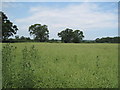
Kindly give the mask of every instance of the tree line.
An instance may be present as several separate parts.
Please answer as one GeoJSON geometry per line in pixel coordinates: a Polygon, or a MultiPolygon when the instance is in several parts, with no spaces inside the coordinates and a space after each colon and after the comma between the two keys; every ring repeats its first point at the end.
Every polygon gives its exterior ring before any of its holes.
{"type": "MultiPolygon", "coordinates": [[[[30,26],[29,25],[29,30],[28,30],[30,35],[34,37],[34,41],[44,42],[48,42],[49,40],[49,32],[48,27],[47,25],[35,24],[30,26]]],[[[79,30],[74,30],[74,31],[71,29],[68,28],[58,33],[58,35],[61,39],[61,41],[66,43],[70,43],[74,42],[72,43],[77,43],[81,42],[84,36],[83,37],[83,32],[79,30]]],[[[8,21],[8,17],[2,12],[1,11],[2,21],[2,41],[12,40],[14,39],[9,39],[9,37],[13,36],[17,33],[18,29],[19,28],[15,25],[9,20],[8,21]]],[[[30,39],[28,36],[27,38],[23,36],[20,38],[18,37],[20,36],[15,36],[15,40],[19,41],[20,40],[30,40],[30,39]]]]}
{"type": "Polygon", "coordinates": [[[95,42],[100,43],[120,43],[120,37],[105,37],[103,38],[97,38],[95,41],[95,42]]]}
{"type": "Polygon", "coordinates": [[[111,37],[103,38],[100,39],[98,37],[97,39],[93,41],[87,41],[82,39],[85,37],[83,33],[83,31],[79,30],[75,30],[68,28],[67,28],[64,30],[63,30],[57,34],[59,38],[60,36],[61,40],[51,39],[49,39],[49,33],[48,26],[46,25],[36,24],[32,24],[34,25],[29,26],[28,31],[31,37],[32,36],[35,38],[31,39],[30,37],[26,37],[22,36],[20,38],[17,34],[17,36],[15,36],[15,39],[11,38],[10,37],[15,35],[19,29],[18,29],[17,25],[14,25],[3,12],[0,12],[0,20],[2,23],[2,27],[1,32],[2,30],[2,35],[0,35],[0,38],[2,42],[25,42],[27,41],[31,42],[29,41],[34,42],[57,42],[72,43],[78,43],[82,42],[87,43],[95,43],[93,42],[102,43],[119,43],[120,40],[118,42],[119,37],[109,38],[111,37]]]}

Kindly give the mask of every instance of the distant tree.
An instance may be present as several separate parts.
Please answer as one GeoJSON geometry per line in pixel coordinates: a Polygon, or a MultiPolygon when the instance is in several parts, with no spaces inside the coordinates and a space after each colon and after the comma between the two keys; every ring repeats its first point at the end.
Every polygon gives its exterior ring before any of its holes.
{"type": "Polygon", "coordinates": [[[53,43],[57,43],[61,42],[61,40],[55,39],[49,39],[49,41],[47,42],[53,43]]]}
{"type": "Polygon", "coordinates": [[[102,38],[97,38],[95,41],[98,43],[120,43],[120,37],[106,37],[102,38]]]}
{"type": "Polygon", "coordinates": [[[62,42],[68,43],[75,42],[73,43],[78,43],[82,41],[80,40],[82,40],[84,36],[83,37],[83,32],[79,30],[72,31],[74,30],[68,28],[64,30],[59,33],[58,34],[59,37],[61,37],[62,42]]]}
{"type": "Polygon", "coordinates": [[[62,31],[59,33],[58,34],[59,37],[61,37],[61,40],[66,43],[68,43],[72,42],[73,38],[73,30],[68,28],[67,29],[62,31]]]}
{"type": "Polygon", "coordinates": [[[26,40],[31,40],[30,37],[26,37],[26,40]]]}
{"type": "Polygon", "coordinates": [[[18,29],[16,25],[12,25],[14,24],[9,20],[8,21],[8,17],[2,12],[0,12],[0,13],[2,17],[2,40],[7,40],[9,37],[14,35],[14,33],[15,35],[18,29]]]}
{"type": "Polygon", "coordinates": [[[16,38],[14,39],[19,40],[19,36],[18,35],[14,37],[16,38]]]}
{"type": "Polygon", "coordinates": [[[22,36],[18,39],[22,41],[27,41],[31,40],[30,37],[26,37],[22,36]]]}
{"type": "Polygon", "coordinates": [[[49,32],[47,26],[48,25],[35,24],[33,26],[32,24],[29,28],[30,35],[33,35],[35,40],[39,40],[40,42],[44,42],[48,40],[49,38],[49,32]]]}
{"type": "Polygon", "coordinates": [[[116,43],[120,43],[120,37],[114,37],[114,39],[112,41],[116,43]]]}
{"type": "Polygon", "coordinates": [[[98,38],[94,41],[98,43],[101,42],[99,40],[101,39],[98,38]]]}
{"type": "Polygon", "coordinates": [[[23,35],[22,37],[21,35],[20,40],[26,40],[26,39],[23,35]]]}
{"type": "Polygon", "coordinates": [[[83,32],[79,30],[75,30],[73,33],[73,40],[71,40],[75,43],[77,43],[81,42],[84,37],[83,32]]]}

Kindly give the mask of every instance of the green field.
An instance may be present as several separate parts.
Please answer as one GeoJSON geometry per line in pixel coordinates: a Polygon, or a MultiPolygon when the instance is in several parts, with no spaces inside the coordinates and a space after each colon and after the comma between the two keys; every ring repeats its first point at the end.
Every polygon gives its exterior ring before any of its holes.
{"type": "Polygon", "coordinates": [[[10,44],[3,44],[3,60],[2,58],[3,66],[3,87],[6,88],[11,88],[11,87],[15,88],[20,87],[27,88],[117,88],[118,86],[118,44],[95,44],[89,43],[91,44],[86,44],[80,43],[82,44],[64,43],[14,43],[10,44]]]}

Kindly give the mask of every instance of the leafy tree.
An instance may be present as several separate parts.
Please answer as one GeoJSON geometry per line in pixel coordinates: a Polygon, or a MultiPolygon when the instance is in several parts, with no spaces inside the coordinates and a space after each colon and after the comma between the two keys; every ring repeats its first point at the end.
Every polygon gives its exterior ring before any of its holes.
{"type": "Polygon", "coordinates": [[[58,34],[59,37],[61,37],[61,40],[66,43],[68,43],[72,42],[73,38],[73,30],[68,28],[67,29],[62,31],[59,33],[58,34]]]}
{"type": "Polygon", "coordinates": [[[23,35],[22,37],[21,35],[20,40],[25,40],[26,39],[23,35]]]}
{"type": "Polygon", "coordinates": [[[31,40],[30,37],[26,37],[22,36],[18,39],[21,40],[27,40],[25,41],[30,40],[31,40]]]}
{"type": "Polygon", "coordinates": [[[58,34],[59,37],[61,37],[62,42],[68,43],[75,42],[73,43],[78,43],[82,40],[84,36],[83,37],[83,32],[79,30],[72,31],[74,30],[68,28],[67,29],[62,31],[59,33],[58,34]]]}
{"type": "Polygon", "coordinates": [[[95,41],[96,41],[98,44],[100,39],[98,37],[95,41]]]}
{"type": "Polygon", "coordinates": [[[73,40],[71,40],[75,43],[77,43],[81,42],[84,36],[82,31],[78,30],[75,30],[73,33],[73,40]]]}
{"type": "Polygon", "coordinates": [[[98,37],[95,41],[98,43],[120,43],[120,37],[106,37],[102,38],[99,39],[98,37]]]}
{"type": "Polygon", "coordinates": [[[14,39],[19,40],[20,39],[18,35],[14,37],[16,38],[14,39]]]}
{"type": "Polygon", "coordinates": [[[44,42],[48,40],[49,38],[49,32],[47,26],[48,25],[35,24],[33,26],[32,24],[29,28],[30,35],[33,35],[35,40],[39,40],[40,42],[44,42]]]}
{"type": "Polygon", "coordinates": [[[2,17],[2,38],[3,40],[7,40],[9,37],[14,35],[14,33],[15,35],[18,29],[16,25],[12,25],[14,24],[9,20],[8,21],[8,17],[2,12],[0,12],[0,13],[2,17]]]}

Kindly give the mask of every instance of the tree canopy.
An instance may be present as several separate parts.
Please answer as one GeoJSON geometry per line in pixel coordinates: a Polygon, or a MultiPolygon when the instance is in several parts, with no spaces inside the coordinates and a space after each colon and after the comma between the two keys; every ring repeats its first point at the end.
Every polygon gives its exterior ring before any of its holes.
{"type": "Polygon", "coordinates": [[[11,36],[12,36],[17,33],[18,28],[16,27],[18,26],[14,25],[13,24],[9,19],[8,21],[8,17],[2,12],[0,12],[0,13],[2,17],[2,40],[6,40],[11,36]]]}
{"type": "Polygon", "coordinates": [[[82,40],[84,36],[82,31],[78,30],[74,30],[74,31],[71,29],[68,28],[64,30],[59,33],[58,34],[59,37],[61,37],[61,40],[66,43],[73,43],[71,42],[78,43],[82,41],[80,40],[82,40]]]}
{"type": "Polygon", "coordinates": [[[35,40],[39,40],[40,42],[44,42],[48,40],[49,38],[49,31],[47,25],[35,24],[33,26],[32,24],[29,28],[30,35],[33,35],[35,40]]]}
{"type": "Polygon", "coordinates": [[[120,37],[106,37],[102,38],[97,38],[95,41],[98,43],[120,43],[120,37]]]}

